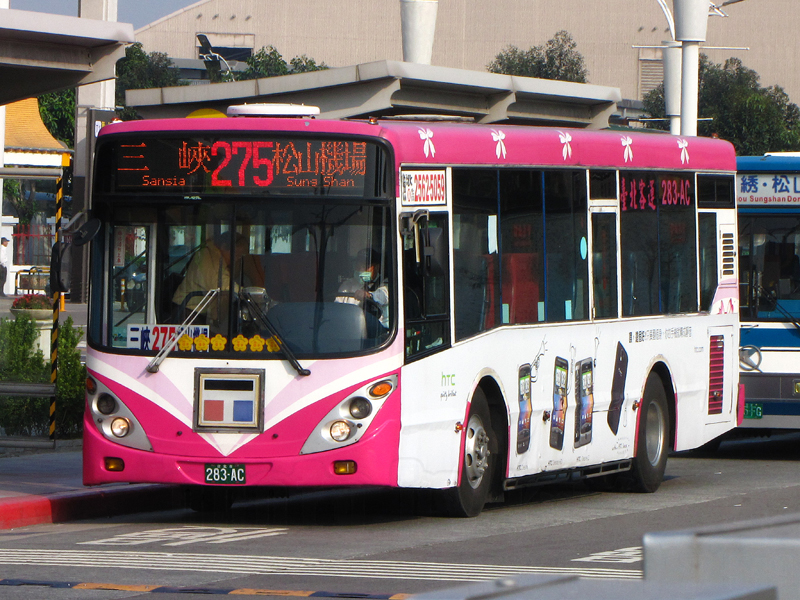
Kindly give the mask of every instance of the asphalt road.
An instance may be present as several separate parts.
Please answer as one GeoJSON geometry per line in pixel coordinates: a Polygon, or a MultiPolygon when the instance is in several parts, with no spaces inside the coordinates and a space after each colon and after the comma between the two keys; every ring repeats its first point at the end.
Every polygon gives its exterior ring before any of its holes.
{"type": "Polygon", "coordinates": [[[576,574],[589,580],[634,581],[642,578],[642,535],[647,532],[671,530],[800,512],[800,433],[767,440],[725,442],[714,454],[686,453],[669,457],[666,480],[655,494],[600,493],[581,483],[540,488],[511,495],[504,504],[490,505],[478,519],[441,519],[430,512],[425,499],[412,494],[388,491],[316,493],[238,503],[228,515],[216,517],[183,510],[57,525],[43,525],[0,532],[0,598],[196,598],[210,594],[345,597],[385,599],[518,574],[576,574]]]}

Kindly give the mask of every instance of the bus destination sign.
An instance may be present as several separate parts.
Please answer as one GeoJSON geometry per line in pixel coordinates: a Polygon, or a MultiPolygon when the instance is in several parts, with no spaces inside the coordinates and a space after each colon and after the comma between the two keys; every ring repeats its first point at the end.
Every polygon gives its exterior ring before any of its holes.
{"type": "Polygon", "coordinates": [[[114,143],[111,167],[115,191],[189,192],[336,195],[363,195],[369,166],[375,164],[376,147],[367,141],[232,137],[163,139],[130,139],[114,143]]]}

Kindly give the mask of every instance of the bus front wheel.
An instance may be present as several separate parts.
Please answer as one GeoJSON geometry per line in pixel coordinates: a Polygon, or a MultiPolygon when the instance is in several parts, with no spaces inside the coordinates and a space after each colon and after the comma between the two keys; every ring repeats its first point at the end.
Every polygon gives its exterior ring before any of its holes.
{"type": "Polygon", "coordinates": [[[448,515],[458,517],[473,517],[479,515],[488,497],[493,478],[493,474],[498,457],[497,439],[492,429],[490,413],[484,392],[478,387],[473,396],[465,431],[464,450],[461,459],[461,474],[459,486],[445,491],[445,511],[448,515]]]}
{"type": "Polygon", "coordinates": [[[668,450],[668,413],[666,396],[664,388],[660,378],[656,373],[651,373],[648,377],[645,387],[642,403],[640,408],[639,425],[637,435],[637,450],[630,473],[630,483],[634,491],[649,493],[655,492],[662,482],[666,466],[668,450]]]}

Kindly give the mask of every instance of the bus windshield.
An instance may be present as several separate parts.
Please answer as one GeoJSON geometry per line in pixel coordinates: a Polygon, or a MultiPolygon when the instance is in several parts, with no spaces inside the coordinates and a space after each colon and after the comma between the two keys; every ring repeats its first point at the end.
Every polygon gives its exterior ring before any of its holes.
{"type": "Polygon", "coordinates": [[[800,217],[793,215],[740,214],[740,243],[742,287],[741,294],[742,320],[769,320],[788,321],[800,319],[800,217]]]}
{"type": "Polygon", "coordinates": [[[232,354],[239,358],[281,358],[284,343],[297,356],[314,357],[357,353],[376,349],[388,341],[394,325],[395,277],[391,265],[390,207],[384,205],[315,200],[235,201],[217,197],[205,201],[170,203],[119,198],[97,207],[107,213],[104,249],[95,243],[95,263],[108,265],[105,287],[95,285],[91,301],[103,304],[103,319],[93,319],[89,334],[92,343],[128,351],[156,352],[178,336],[173,353],[195,356],[232,354]],[[179,331],[181,323],[192,325],[179,331]]]}

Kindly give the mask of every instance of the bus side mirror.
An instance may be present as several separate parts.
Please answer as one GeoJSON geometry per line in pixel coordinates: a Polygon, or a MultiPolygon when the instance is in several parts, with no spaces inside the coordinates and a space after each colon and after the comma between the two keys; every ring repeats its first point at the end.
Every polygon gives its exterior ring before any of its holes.
{"type": "Polygon", "coordinates": [[[50,271],[50,288],[51,292],[67,292],[70,290],[71,256],[71,246],[58,242],[53,244],[51,256],[50,271]]]}
{"type": "Polygon", "coordinates": [[[72,243],[66,244],[62,241],[55,243],[52,248],[50,270],[50,286],[51,292],[66,292],[70,290],[71,278],[71,255],[73,246],[83,246],[95,237],[100,229],[101,223],[99,219],[90,219],[72,234],[72,243]]]}

